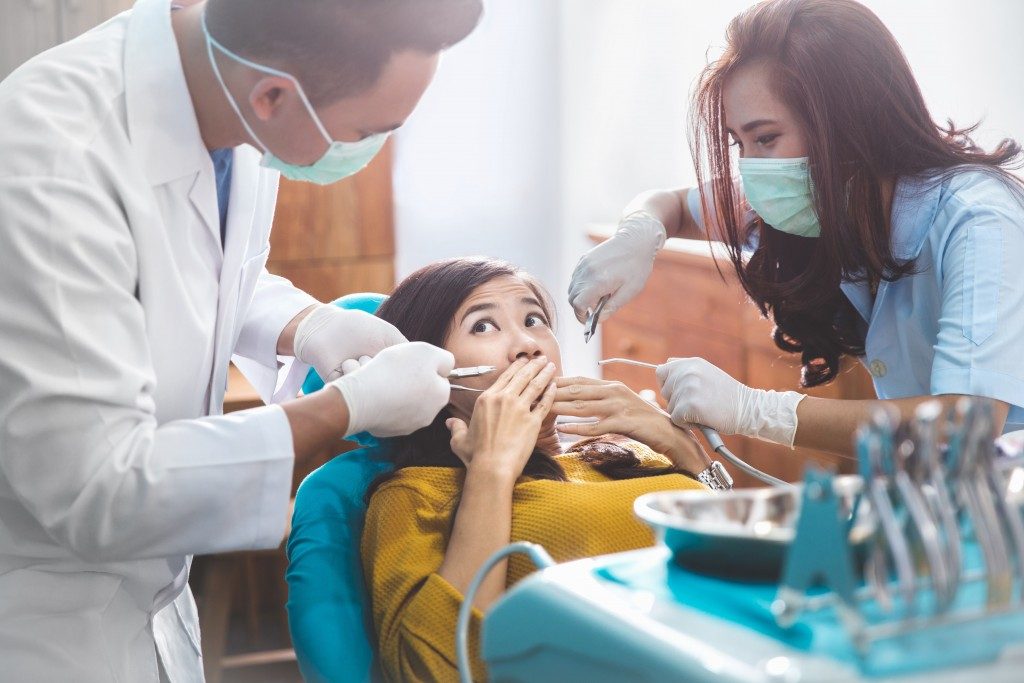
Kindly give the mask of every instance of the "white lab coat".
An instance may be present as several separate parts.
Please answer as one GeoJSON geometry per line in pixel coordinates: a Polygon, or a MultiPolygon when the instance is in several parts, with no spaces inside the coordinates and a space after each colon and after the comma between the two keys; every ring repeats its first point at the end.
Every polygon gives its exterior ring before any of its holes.
{"type": "MultiPolygon", "coordinates": [[[[260,167],[256,151],[243,145],[235,153],[226,249],[221,250],[213,165],[200,137],[171,29],[168,0],[140,0],[133,9],[75,40],[35,58],[0,84],[0,679],[15,681],[157,681],[159,656],[171,681],[199,681],[203,677],[195,606],[186,584],[192,554],[275,547],[284,534],[294,455],[288,421],[277,405],[221,416],[229,358],[235,354],[263,396],[272,395],[280,371],[275,342],[288,320],[315,300],[264,270],[279,175],[260,167]]],[[[289,394],[305,371],[294,365],[282,393],[289,394]]]]}

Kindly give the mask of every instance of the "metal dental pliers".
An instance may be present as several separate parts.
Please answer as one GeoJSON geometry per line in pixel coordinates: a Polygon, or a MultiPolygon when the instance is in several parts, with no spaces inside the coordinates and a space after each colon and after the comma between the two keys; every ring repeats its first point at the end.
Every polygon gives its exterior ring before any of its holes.
{"type": "Polygon", "coordinates": [[[595,308],[591,311],[586,320],[584,327],[584,337],[585,343],[589,343],[590,339],[594,336],[602,312],[611,295],[604,295],[599,301],[595,308]]]}

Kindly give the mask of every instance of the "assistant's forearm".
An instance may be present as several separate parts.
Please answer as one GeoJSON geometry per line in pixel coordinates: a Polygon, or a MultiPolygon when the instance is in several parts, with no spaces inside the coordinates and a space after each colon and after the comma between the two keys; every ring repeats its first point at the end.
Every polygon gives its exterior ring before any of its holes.
{"type": "Polygon", "coordinates": [[[652,214],[662,222],[666,229],[667,237],[677,237],[689,239],[703,239],[704,235],[690,214],[686,200],[689,187],[669,190],[652,190],[641,193],[631,201],[623,212],[624,216],[637,211],[645,211],[652,214]]]}
{"type": "MultiPolygon", "coordinates": [[[[493,553],[508,544],[511,532],[512,494],[514,483],[505,476],[475,472],[470,468],[467,473],[451,536],[438,574],[465,595],[476,572],[493,553]]],[[[486,610],[505,590],[507,562],[503,562],[493,568],[478,590],[473,605],[481,610],[486,610]]]]}
{"type": "MultiPolygon", "coordinates": [[[[941,395],[937,396],[923,396],[884,400],[851,400],[827,399],[808,396],[800,402],[797,409],[798,427],[794,445],[819,450],[842,454],[854,455],[853,439],[858,426],[869,420],[874,410],[883,403],[895,407],[903,420],[911,418],[917,406],[929,400],[939,400],[946,409],[953,407],[962,395],[941,395]]],[[[995,406],[995,417],[996,428],[993,438],[999,434],[1008,414],[1009,406],[1005,403],[996,401],[995,406]]]]}

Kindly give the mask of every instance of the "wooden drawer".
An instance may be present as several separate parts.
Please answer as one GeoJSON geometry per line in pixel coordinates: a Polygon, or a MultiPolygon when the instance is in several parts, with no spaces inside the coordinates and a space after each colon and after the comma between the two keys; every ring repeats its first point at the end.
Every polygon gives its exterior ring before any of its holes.
{"type": "MultiPolygon", "coordinates": [[[[635,311],[622,310],[602,325],[602,354],[605,358],[620,357],[658,364],[665,362],[669,353],[667,331],[647,324],[643,321],[638,320],[635,311]]],[[[647,370],[649,374],[653,375],[653,371],[647,370]]]]}
{"type": "Polygon", "coordinates": [[[699,357],[707,359],[740,381],[744,381],[746,374],[745,350],[740,340],[721,334],[714,334],[703,328],[678,324],[666,320],[654,321],[632,308],[624,308],[604,324],[602,341],[604,358],[621,357],[660,364],[672,357],[699,357]]]}
{"type": "Polygon", "coordinates": [[[649,324],[666,325],[675,330],[691,328],[739,339],[743,332],[740,314],[745,298],[741,290],[721,280],[714,268],[665,262],[659,257],[655,269],[644,290],[616,315],[629,314],[637,319],[649,321],[649,324]]]}

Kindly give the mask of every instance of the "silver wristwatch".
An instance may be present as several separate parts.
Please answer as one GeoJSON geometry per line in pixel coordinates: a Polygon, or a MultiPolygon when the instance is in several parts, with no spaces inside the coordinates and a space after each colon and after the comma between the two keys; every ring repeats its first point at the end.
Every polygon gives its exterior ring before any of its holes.
{"type": "Polygon", "coordinates": [[[730,490],[733,486],[733,480],[722,464],[717,461],[713,461],[709,467],[697,475],[697,480],[714,490],[730,490]]]}

